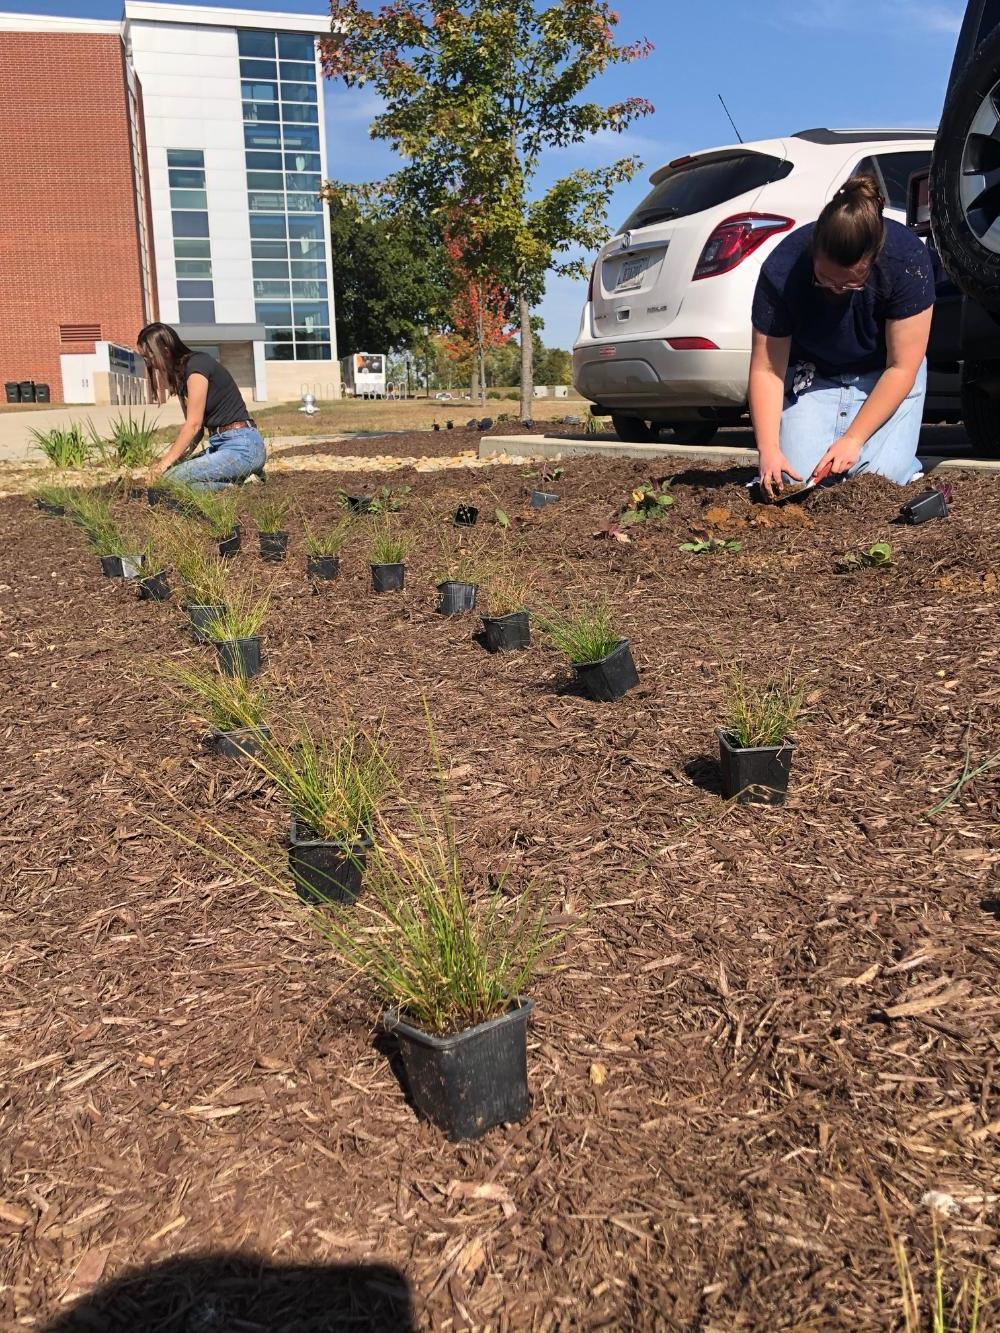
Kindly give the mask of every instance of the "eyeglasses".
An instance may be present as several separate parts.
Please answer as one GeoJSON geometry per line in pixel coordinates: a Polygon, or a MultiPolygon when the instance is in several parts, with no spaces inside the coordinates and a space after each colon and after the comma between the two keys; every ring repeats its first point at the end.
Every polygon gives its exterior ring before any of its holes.
{"type": "Polygon", "coordinates": [[[835,294],[842,294],[863,291],[866,287],[871,274],[870,269],[864,280],[858,283],[833,283],[823,281],[813,274],[813,286],[835,294]]]}

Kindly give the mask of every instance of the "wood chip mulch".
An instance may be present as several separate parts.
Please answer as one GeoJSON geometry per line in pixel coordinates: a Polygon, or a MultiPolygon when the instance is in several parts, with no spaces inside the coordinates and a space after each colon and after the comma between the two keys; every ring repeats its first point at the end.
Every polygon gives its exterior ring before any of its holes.
{"type": "MultiPolygon", "coordinates": [[[[456,1146],[413,1114],[363,988],[290,911],[246,874],[184,843],[201,819],[279,850],[288,811],[256,773],[202,751],[199,726],[157,673],[164,661],[208,661],[176,603],[145,603],[101,572],[80,534],[14,498],[0,501],[4,539],[0,608],[0,1329],[194,1333],[323,1330],[881,1330],[904,1326],[892,1237],[903,1242],[926,1315],[937,1232],[948,1299],[981,1270],[981,1331],[1000,1326],[997,1145],[1000,1140],[999,767],[985,767],[939,815],[926,815],[960,777],[1000,752],[997,576],[1000,571],[1000,479],[956,474],[952,517],[917,529],[890,525],[903,494],[873,479],[778,510],[751,506],[740,474],[673,466],[675,506],[627,545],[594,536],[649,471],[641,462],[573,460],[555,486],[561,503],[532,512],[530,468],[372,477],[414,486],[404,520],[416,536],[403,595],[373,596],[362,542],[347,547],[340,581],[313,589],[304,577],[300,532],[281,567],[239,558],[276,597],[265,632],[266,678],[279,731],[383,720],[410,797],[430,804],[437,790],[422,707],[428,701],[471,882],[546,885],[554,920],[572,929],[531,990],[538,1006],[529,1036],[530,1119],[456,1146]],[[511,515],[510,539],[538,571],[538,604],[606,593],[633,645],[642,684],[616,706],[585,701],[550,648],[491,658],[472,639],[474,620],[435,615],[434,570],[446,516],[462,501],[511,515]],[[737,656],[753,671],[793,666],[809,683],[787,806],[774,810],[727,808],[718,797],[715,728],[722,721],[723,663],[737,656]],[[836,556],[890,540],[893,566],[836,575],[836,556]],[[740,539],[739,555],[690,557],[676,548],[700,529],[740,539]]],[[[318,523],[336,514],[335,479],[298,473],[269,481],[318,523]]],[[[498,539],[499,528],[482,522],[465,540],[498,539]]]]}

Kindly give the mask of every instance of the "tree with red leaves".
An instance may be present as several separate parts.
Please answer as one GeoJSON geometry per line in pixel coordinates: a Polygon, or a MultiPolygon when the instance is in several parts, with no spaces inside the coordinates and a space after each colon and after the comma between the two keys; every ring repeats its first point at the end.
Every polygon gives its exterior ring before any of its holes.
{"type": "Polygon", "coordinates": [[[617,44],[614,31],[621,19],[605,0],[556,0],[540,9],[536,0],[391,0],[372,10],[361,0],[332,0],[332,35],[322,43],[325,72],[355,87],[369,83],[381,97],[384,110],[373,121],[371,136],[388,141],[404,159],[404,167],[382,186],[383,198],[404,200],[436,222],[462,209],[464,264],[474,276],[513,294],[521,345],[521,412],[530,417],[533,394],[531,306],[541,300],[548,271],[586,277],[586,266],[578,252],[594,252],[608,236],[606,217],[612,191],[639,169],[641,163],[627,156],[602,169],[573,171],[539,194],[534,185],[542,153],[585,142],[597,133],[623,133],[638,118],[652,113],[651,103],[637,96],[609,106],[582,99],[590,82],[610,67],[644,58],[653,49],[647,41],[617,44]]]}
{"type": "Polygon", "coordinates": [[[458,218],[453,218],[445,235],[445,247],[454,286],[448,317],[451,332],[445,343],[449,357],[457,362],[471,363],[471,398],[486,403],[486,359],[489,354],[507,344],[516,332],[509,319],[513,301],[511,295],[494,279],[477,272],[475,264],[470,264],[467,256],[476,243],[474,239],[462,234],[458,218]]]}

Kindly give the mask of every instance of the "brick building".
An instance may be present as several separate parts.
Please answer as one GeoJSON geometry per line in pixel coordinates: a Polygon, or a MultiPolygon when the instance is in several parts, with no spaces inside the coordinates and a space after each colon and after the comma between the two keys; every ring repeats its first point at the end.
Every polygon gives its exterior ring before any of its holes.
{"type": "MultiPolygon", "coordinates": [[[[49,385],[53,401],[64,401],[64,376],[80,375],[82,363],[94,357],[97,342],[133,350],[136,332],[155,310],[148,245],[149,224],[143,184],[141,115],[138,84],[127,62],[119,24],[0,15],[0,177],[3,181],[0,234],[0,377],[4,382],[30,380],[49,385]],[[32,24],[32,31],[9,31],[9,23],[32,24]]],[[[112,352],[94,399],[109,394],[110,363],[122,364],[121,353],[112,352]]],[[[124,401],[135,393],[119,385],[118,397],[124,401]]]]}
{"type": "Polygon", "coordinates": [[[319,195],[327,146],[317,40],[330,26],[319,16],[126,0],[121,23],[0,13],[0,162],[4,187],[0,216],[0,381],[46,383],[56,402],[128,402],[145,400],[144,366],[133,350],[136,333],[145,321],[160,319],[176,327],[183,340],[220,358],[252,401],[338,396],[340,384],[335,338],[329,217],[319,195]]]}

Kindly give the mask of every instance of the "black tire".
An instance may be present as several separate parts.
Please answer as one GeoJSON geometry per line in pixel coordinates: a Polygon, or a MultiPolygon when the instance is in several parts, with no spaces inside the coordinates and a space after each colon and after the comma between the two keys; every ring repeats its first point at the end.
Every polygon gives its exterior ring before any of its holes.
{"type": "Polygon", "coordinates": [[[961,190],[967,148],[977,171],[991,174],[1000,168],[1000,135],[978,135],[968,142],[976,115],[1000,80],[1000,27],[983,41],[949,91],[932,157],[930,187],[933,239],[946,271],[963,291],[992,311],[1000,310],[1000,246],[995,249],[979,239],[991,217],[1000,216],[1000,182],[991,185],[982,197],[982,207],[963,206],[961,190]],[[976,220],[976,227],[970,224],[970,212],[976,220]]]}
{"type": "Polygon", "coordinates": [[[613,427],[618,437],[622,442],[635,443],[644,443],[656,441],[660,432],[647,421],[634,417],[612,414],[611,418],[613,427]]]}
{"type": "Polygon", "coordinates": [[[688,422],[674,425],[671,429],[673,438],[678,444],[696,446],[709,444],[716,435],[719,428],[717,424],[712,422],[688,422]]]}
{"type": "Polygon", "coordinates": [[[1000,396],[996,396],[995,388],[1000,388],[1000,363],[967,363],[963,367],[961,395],[964,425],[975,454],[984,457],[995,457],[1000,455],[1000,396]]]}

